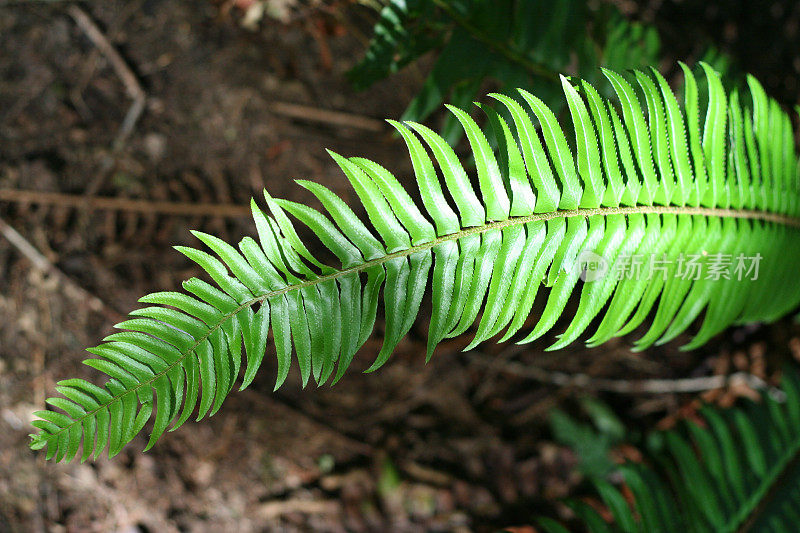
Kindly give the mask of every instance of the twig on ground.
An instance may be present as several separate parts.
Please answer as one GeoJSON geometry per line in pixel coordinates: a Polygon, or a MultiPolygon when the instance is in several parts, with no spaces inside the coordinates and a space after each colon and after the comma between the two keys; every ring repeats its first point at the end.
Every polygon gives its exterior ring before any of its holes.
{"type": "Polygon", "coordinates": [[[279,500],[267,502],[262,504],[257,508],[256,513],[259,517],[266,519],[275,519],[287,514],[299,513],[300,514],[335,514],[340,512],[340,506],[336,501],[330,500],[311,500],[290,499],[286,500],[279,500]]]}
{"type": "Polygon", "coordinates": [[[125,318],[99,298],[82,287],[54,265],[20,234],[3,220],[0,218],[0,234],[4,237],[33,264],[35,268],[45,273],[53,275],[64,283],[86,301],[93,311],[104,313],[107,317],[117,322],[125,318]]]}
{"type": "Polygon", "coordinates": [[[60,193],[27,190],[5,189],[0,189],[0,201],[39,205],[53,205],[61,207],[69,207],[77,209],[133,212],[179,216],[203,216],[232,218],[250,216],[250,207],[244,205],[156,201],[108,197],[75,195],[60,193]]]}
{"type": "Polygon", "coordinates": [[[0,219],[0,233],[26,257],[32,263],[34,267],[41,271],[48,272],[54,267],[47,258],[43,255],[20,234],[12,227],[7,224],[4,220],[0,219]]]}
{"type": "Polygon", "coordinates": [[[775,392],[774,388],[757,376],[744,372],[738,372],[733,374],[677,379],[643,379],[633,380],[598,378],[583,374],[568,374],[513,362],[496,362],[483,360],[477,356],[471,356],[471,360],[478,364],[510,374],[561,387],[572,387],[604,392],[627,394],[657,394],[702,392],[739,384],[745,384],[754,389],[775,392]]]}
{"type": "Polygon", "coordinates": [[[74,3],[67,8],[68,13],[87,37],[108,60],[116,74],[122,82],[128,94],[133,100],[124,118],[112,145],[112,155],[107,157],[102,161],[100,171],[96,177],[86,189],[86,194],[90,196],[95,194],[103,184],[109,172],[114,166],[114,155],[120,152],[123,148],[145,108],[146,94],[133,71],[119,53],[111,44],[97,25],[87,13],[74,3]]]}
{"type": "Polygon", "coordinates": [[[297,119],[327,124],[339,127],[350,127],[373,132],[382,132],[387,130],[383,121],[360,115],[353,114],[345,112],[322,109],[314,107],[284,102],[272,102],[269,110],[275,114],[297,119]]]}

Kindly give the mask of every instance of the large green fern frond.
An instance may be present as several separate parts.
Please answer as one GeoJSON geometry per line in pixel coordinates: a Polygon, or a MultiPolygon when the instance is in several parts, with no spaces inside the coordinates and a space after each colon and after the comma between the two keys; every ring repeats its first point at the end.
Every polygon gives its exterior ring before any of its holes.
{"type": "MultiPolygon", "coordinates": [[[[728,409],[706,406],[701,409],[698,420],[686,423],[683,427],[656,435],[660,450],[654,450],[651,465],[628,463],[619,468],[632,500],[630,504],[618,489],[605,480],[594,481],[598,493],[614,520],[609,524],[588,503],[573,500],[568,504],[591,533],[634,532],[680,533],[685,532],[795,532],[800,518],[800,381],[796,367],[785,372],[779,394],[764,394],[760,403],[749,401],[747,406],[728,409]]],[[[561,533],[568,530],[553,520],[544,520],[541,525],[546,533],[561,533]]]]}
{"type": "Polygon", "coordinates": [[[78,378],[57,383],[62,396],[47,401],[59,411],[39,411],[32,446],[59,460],[73,458],[83,442],[83,460],[107,447],[113,456],[154,417],[148,449],[166,430],[179,428],[198,408],[197,420],[216,412],[243,370],[241,389],[250,384],[263,360],[270,329],[277,354],[277,389],[288,375],[294,351],[303,383],[337,381],[372,331],[382,292],[385,323],[383,346],[370,370],[380,368],[415,321],[426,290],[433,300],[427,356],[445,338],[460,335],[478,321],[472,345],[502,333],[506,340],[524,328],[543,285],[544,309],[521,342],[529,342],[553,329],[573,291],[580,291],[579,307],[553,349],[569,344],[599,318],[590,345],[630,332],[653,314],[651,327],[637,343],[638,349],[676,337],[704,313],[702,325],[689,346],[699,345],[731,324],[771,320],[792,310],[800,299],[796,270],[800,255],[800,180],[790,118],[750,79],[752,107],[743,106],[737,91],[727,96],[715,71],[703,64],[710,95],[701,120],[697,82],[687,67],[683,109],[661,74],[635,72],[636,88],[618,73],[604,71],[619,96],[619,109],[585,82],[561,81],[572,119],[569,135],[539,98],[521,89],[518,100],[494,93],[498,111],[482,105],[500,149],[494,154],[485,134],[466,111],[449,107],[467,135],[477,171],[473,180],[443,138],[421,124],[391,122],[408,146],[422,203],[421,210],[389,171],[370,160],[332,155],[355,189],[370,220],[362,222],[344,202],[321,184],[299,181],[324,205],[325,213],[297,203],[265,196],[271,216],[252,204],[259,241],[246,236],[236,248],[208,234],[194,233],[215,255],[192,248],[177,248],[207,271],[214,284],[194,278],[183,283],[186,293],[162,292],[141,299],[148,306],[134,311],[85,363],[109,375],[102,388],[78,378]],[[320,262],[298,236],[289,215],[306,225],[341,263],[335,267],[320,262]],[[588,253],[611,270],[581,284],[581,265],[588,253]],[[623,267],[636,263],[658,267],[637,273],[623,267]]]}

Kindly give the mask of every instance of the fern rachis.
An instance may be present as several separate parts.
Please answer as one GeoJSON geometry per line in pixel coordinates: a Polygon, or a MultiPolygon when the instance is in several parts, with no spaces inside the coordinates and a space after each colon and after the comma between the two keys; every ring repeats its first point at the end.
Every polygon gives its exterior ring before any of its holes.
{"type": "Polygon", "coordinates": [[[450,107],[464,130],[474,155],[479,196],[452,148],[422,124],[392,122],[409,149],[424,209],[420,210],[392,174],[375,162],[332,154],[364,205],[372,230],[336,194],[313,182],[299,181],[317,197],[327,213],[265,194],[271,217],[251,203],[260,241],[245,236],[237,249],[209,234],[194,233],[216,256],[191,248],[177,248],[207,271],[216,286],[195,278],[184,282],[185,293],[163,292],[141,298],[149,306],[135,311],[105,343],[89,351],[98,357],[85,362],[110,377],[103,388],[75,378],[57,384],[62,397],[47,400],[61,411],[39,411],[32,448],[47,448],[47,457],[72,459],[83,443],[82,460],[108,447],[113,456],[154,417],[149,447],[165,432],[183,425],[199,403],[198,420],[218,410],[245,365],[241,388],[250,384],[263,360],[270,328],[278,357],[277,389],[288,375],[294,349],[303,383],[338,381],[374,327],[381,291],[385,304],[385,342],[370,371],[382,366],[415,319],[429,284],[432,302],[428,356],[442,339],[462,334],[478,320],[473,345],[503,332],[505,340],[522,329],[542,284],[550,288],[541,318],[522,342],[530,341],[552,329],[579,283],[580,270],[573,266],[581,250],[591,250],[611,262],[636,254],[671,259],[663,277],[615,279],[612,275],[581,285],[579,308],[555,348],[576,340],[598,316],[603,316],[589,343],[595,345],[635,329],[653,312],[652,325],[636,348],[675,338],[704,311],[704,322],[690,346],[698,346],[733,323],[772,320],[792,310],[800,300],[800,287],[793,274],[800,256],[800,178],[789,117],[751,79],[752,111],[743,108],[737,91],[727,97],[716,74],[704,64],[709,96],[702,133],[696,80],[687,68],[683,110],[662,76],[635,73],[646,106],[625,77],[605,71],[621,103],[620,111],[585,82],[576,87],[562,78],[575,138],[574,150],[552,112],[532,94],[520,90],[520,100],[494,94],[500,114],[483,105],[499,148],[495,155],[483,131],[466,112],[450,107]],[[675,275],[676,261],[683,253],[738,255],[758,253],[763,259],[758,279],[682,279],[675,275]],[[300,239],[287,213],[306,225],[342,264],[337,269],[319,262],[300,239]],[[535,127],[528,110],[537,118],[541,129],[535,127]]]}

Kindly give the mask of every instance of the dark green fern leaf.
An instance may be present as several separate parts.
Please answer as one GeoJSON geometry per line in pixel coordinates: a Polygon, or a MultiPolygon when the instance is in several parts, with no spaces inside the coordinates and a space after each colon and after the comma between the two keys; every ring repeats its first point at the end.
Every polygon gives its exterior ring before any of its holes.
{"type": "Polygon", "coordinates": [[[177,248],[206,271],[214,284],[194,278],[184,282],[185,293],[163,292],[141,298],[147,306],[134,311],[86,362],[110,378],[102,387],[74,379],[57,383],[63,397],[47,400],[58,411],[40,411],[32,446],[46,449],[48,458],[72,459],[82,445],[82,460],[108,449],[114,455],[153,418],[149,448],[167,429],[175,430],[197,411],[198,420],[217,411],[243,371],[240,389],[250,384],[263,361],[270,329],[277,356],[279,388],[295,359],[304,383],[338,381],[373,329],[382,293],[385,318],[384,343],[370,371],[383,365],[417,318],[425,292],[432,294],[428,357],[441,340],[463,334],[478,321],[472,345],[501,334],[506,340],[526,328],[537,294],[547,295],[544,309],[520,342],[529,342],[552,330],[573,293],[580,292],[579,307],[553,349],[575,341],[597,318],[599,323],[588,340],[592,346],[632,331],[653,314],[649,330],[637,343],[638,348],[674,339],[703,314],[702,325],[689,346],[697,346],[732,324],[774,320],[796,307],[800,296],[795,267],[800,259],[800,182],[790,120],[751,78],[752,112],[735,92],[727,96],[716,73],[704,64],[711,96],[701,115],[694,76],[687,68],[683,110],[660,74],[634,74],[645,105],[629,80],[605,70],[621,101],[620,111],[584,81],[575,86],[562,77],[576,144],[571,148],[554,114],[535,95],[519,90],[524,106],[505,95],[491,95],[512,118],[510,123],[484,105],[501,148],[496,157],[484,133],[464,110],[448,107],[467,135],[478,173],[473,181],[443,138],[421,124],[392,122],[409,149],[423,206],[421,210],[389,171],[370,160],[332,155],[360,197],[369,219],[362,222],[340,198],[318,183],[299,181],[320,200],[325,212],[265,195],[271,216],[252,203],[259,241],[246,236],[236,248],[209,234],[194,233],[212,253],[185,247],[177,248]],[[307,226],[341,263],[334,267],[318,261],[295,231],[290,215],[307,226]],[[610,268],[606,275],[579,282],[587,253],[610,268]],[[635,257],[659,267],[649,274],[627,272],[635,257]],[[697,264],[707,269],[695,277],[685,272],[697,264]],[[729,262],[727,274],[718,264],[729,262]]]}
{"type": "MultiPolygon", "coordinates": [[[[800,518],[800,399],[800,378],[796,369],[792,368],[785,373],[781,390],[763,394],[762,402],[725,410],[707,406],[702,409],[700,422],[687,422],[683,428],[657,435],[661,444],[652,467],[641,464],[629,463],[618,468],[634,500],[630,505],[619,490],[602,479],[595,483],[598,494],[613,517],[613,523],[606,522],[594,508],[580,501],[567,503],[590,532],[658,532],[669,533],[698,532],[795,532],[800,518]]],[[[544,531],[555,532],[562,526],[550,519],[540,523],[544,531]]]]}
{"type": "Polygon", "coordinates": [[[355,88],[361,90],[398,71],[441,43],[443,35],[432,32],[428,26],[420,23],[424,21],[430,21],[435,11],[435,4],[425,0],[390,0],[381,10],[373,30],[374,34],[362,60],[348,72],[348,76],[355,88]]]}
{"type": "MultiPolygon", "coordinates": [[[[380,13],[372,39],[363,59],[348,73],[355,87],[362,89],[415,61],[432,49],[439,50],[439,54],[423,86],[403,115],[404,120],[423,121],[445,101],[462,108],[476,98],[484,81],[489,78],[499,82],[501,92],[512,94],[515,87],[536,87],[537,96],[557,113],[563,104],[557,73],[574,66],[577,73],[592,83],[607,87],[599,70],[600,65],[619,70],[642,67],[657,62],[660,45],[658,35],[654,28],[624,19],[615,7],[609,5],[589,6],[582,0],[529,0],[522,2],[506,0],[390,0],[380,13]]],[[[442,135],[448,142],[456,142],[463,132],[457,120],[448,115],[441,129],[442,135]]]]}

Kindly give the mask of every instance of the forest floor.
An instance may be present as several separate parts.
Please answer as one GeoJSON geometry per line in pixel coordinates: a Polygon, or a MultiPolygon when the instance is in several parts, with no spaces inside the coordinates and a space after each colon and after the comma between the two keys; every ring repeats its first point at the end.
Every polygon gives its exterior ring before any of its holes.
{"type": "MultiPolygon", "coordinates": [[[[631,351],[628,337],[591,350],[576,344],[557,353],[544,352],[552,336],[526,346],[487,343],[465,354],[466,338],[444,343],[425,365],[425,320],[420,320],[387,365],[373,374],[363,374],[381,345],[378,335],[361,350],[347,376],[335,387],[303,388],[295,366],[282,389],[272,394],[276,368],[267,362],[249,391],[232,394],[217,415],[201,423],[189,423],[143,455],[144,437],[139,437],[114,460],[65,465],[50,463],[27,447],[30,419],[61,378],[98,376],[81,362],[84,347],[97,344],[145,292],[172,290],[198,270],[170,246],[195,244],[188,229],[200,229],[233,241],[255,232],[246,206],[265,187],[275,196],[310,202],[309,195],[291,179],[313,177],[350,201],[354,194],[325,150],[365,156],[393,169],[408,183],[410,164],[407,154],[380,118],[398,117],[423,81],[426,61],[361,93],[354,93],[344,75],[361,55],[375,12],[330,1],[314,8],[287,0],[270,4],[289,10],[277,19],[266,15],[255,31],[244,28],[236,3],[158,0],[108,0],[79,7],[65,3],[0,6],[0,531],[196,532],[215,531],[491,531],[500,526],[523,526],[539,513],[566,515],[559,498],[587,493],[573,451],[554,441],[547,418],[554,406],[575,413],[581,396],[600,397],[634,431],[667,426],[696,408],[697,395],[625,395],[552,385],[554,371],[620,380],[669,379],[746,371],[770,380],[786,354],[800,351],[800,328],[789,319],[772,326],[732,329],[691,355],[677,350],[686,338],[639,354],[631,351]],[[140,117],[129,110],[137,100],[144,102],[140,117]],[[103,41],[120,55],[115,60],[103,47],[103,41]],[[20,252],[26,242],[39,254],[20,252]]],[[[753,392],[742,387],[709,392],[704,398],[724,402],[753,392]]],[[[614,451],[620,457],[634,453],[624,446],[614,451]]]]}

